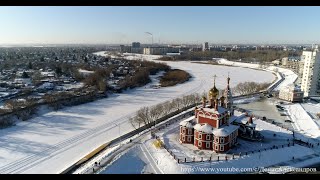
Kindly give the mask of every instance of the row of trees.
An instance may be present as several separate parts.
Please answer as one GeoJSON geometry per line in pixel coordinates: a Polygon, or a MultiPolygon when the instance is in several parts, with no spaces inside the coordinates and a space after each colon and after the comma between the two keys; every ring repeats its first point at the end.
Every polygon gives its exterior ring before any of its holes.
{"type": "Polygon", "coordinates": [[[25,100],[21,100],[15,99],[9,100],[5,102],[5,106],[8,108],[7,111],[3,111],[0,113],[3,113],[14,112],[18,119],[25,120],[29,119],[32,115],[36,114],[38,107],[36,106],[37,100],[32,98],[28,98],[25,100]]]}
{"type": "Polygon", "coordinates": [[[201,98],[201,94],[195,93],[193,94],[184,96],[180,98],[176,98],[170,101],[167,101],[163,103],[158,104],[154,106],[148,107],[143,107],[137,111],[137,112],[134,117],[130,118],[130,122],[134,128],[138,128],[145,125],[149,127],[152,127],[158,119],[166,117],[170,114],[173,113],[181,111],[181,110],[196,104],[196,103],[200,102],[201,98]]]}
{"type": "Polygon", "coordinates": [[[132,75],[127,75],[124,80],[121,81],[120,88],[122,89],[139,87],[151,82],[149,75],[154,75],[160,71],[169,71],[171,67],[164,63],[159,63],[147,61],[142,61],[135,60],[129,62],[133,64],[131,65],[137,68],[135,68],[135,73],[132,75]]]}
{"type": "Polygon", "coordinates": [[[253,58],[259,62],[270,62],[276,59],[279,59],[284,57],[293,56],[300,56],[302,52],[298,51],[296,52],[292,52],[277,50],[248,50],[246,51],[230,51],[226,52],[222,51],[210,51],[188,52],[188,53],[173,57],[164,57],[160,60],[206,60],[214,58],[224,58],[230,60],[236,60],[241,59],[244,61],[248,61],[252,62],[252,58],[253,58]]]}
{"type": "Polygon", "coordinates": [[[251,94],[252,93],[259,92],[259,91],[267,89],[271,84],[272,83],[264,83],[248,82],[242,82],[238,84],[233,88],[233,92],[238,94],[241,95],[251,94]]]}
{"type": "MultiPolygon", "coordinates": [[[[167,101],[163,103],[158,104],[154,106],[148,107],[143,107],[138,110],[135,115],[135,116],[130,118],[130,122],[134,128],[138,128],[142,126],[152,127],[156,122],[158,120],[161,118],[167,117],[172,113],[178,112],[186,108],[196,104],[200,102],[201,101],[201,97],[206,96],[206,95],[205,91],[203,94],[196,93],[189,95],[184,96],[180,98],[176,98],[170,101],[167,101]]],[[[232,90],[236,93],[243,95],[252,93],[257,92],[261,90],[264,90],[271,84],[269,83],[243,82],[244,83],[240,83],[232,90]]]]}

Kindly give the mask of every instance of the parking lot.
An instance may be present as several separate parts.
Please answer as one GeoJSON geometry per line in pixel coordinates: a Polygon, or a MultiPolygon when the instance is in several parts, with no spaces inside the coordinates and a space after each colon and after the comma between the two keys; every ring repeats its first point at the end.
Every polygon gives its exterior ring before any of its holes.
{"type": "Polygon", "coordinates": [[[242,108],[257,116],[262,117],[266,117],[267,121],[270,122],[274,122],[275,124],[279,124],[287,128],[292,129],[292,126],[290,121],[289,123],[290,118],[286,115],[286,111],[276,107],[277,104],[281,105],[279,100],[272,98],[263,98],[256,101],[245,104],[237,104],[237,108],[242,108]],[[284,121],[288,120],[287,121],[287,122],[284,121]]]}

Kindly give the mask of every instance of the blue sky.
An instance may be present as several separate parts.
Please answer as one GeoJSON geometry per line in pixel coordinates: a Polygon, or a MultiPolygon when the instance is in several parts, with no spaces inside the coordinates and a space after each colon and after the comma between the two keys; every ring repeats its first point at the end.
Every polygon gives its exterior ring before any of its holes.
{"type": "Polygon", "coordinates": [[[199,6],[193,7],[165,7],[154,7],[150,6],[140,7],[117,7],[113,6],[105,7],[97,7],[93,6],[85,7],[60,7],[0,7],[0,44],[23,43],[130,43],[133,41],[139,41],[143,43],[151,42],[151,37],[144,32],[151,32],[154,38],[154,42],[169,43],[200,43],[204,41],[211,43],[320,43],[320,25],[319,21],[320,13],[320,7],[256,7],[252,6],[248,7],[243,6],[239,7],[203,7],[199,6]]]}

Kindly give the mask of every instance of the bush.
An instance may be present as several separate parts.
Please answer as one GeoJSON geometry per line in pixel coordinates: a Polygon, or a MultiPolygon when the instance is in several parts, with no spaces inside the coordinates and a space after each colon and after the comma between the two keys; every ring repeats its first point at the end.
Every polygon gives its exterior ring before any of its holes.
{"type": "Polygon", "coordinates": [[[191,78],[190,74],[185,71],[178,69],[172,69],[174,70],[170,70],[163,75],[160,80],[160,83],[162,87],[173,86],[177,84],[182,83],[189,80],[190,76],[191,78]]]}

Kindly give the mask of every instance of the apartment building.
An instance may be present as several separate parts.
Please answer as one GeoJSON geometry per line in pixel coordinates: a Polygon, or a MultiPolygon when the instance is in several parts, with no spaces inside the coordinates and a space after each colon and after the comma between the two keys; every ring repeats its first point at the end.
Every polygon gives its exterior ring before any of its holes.
{"type": "Polygon", "coordinates": [[[304,63],[303,73],[301,81],[301,90],[304,91],[304,96],[320,95],[320,56],[319,52],[318,45],[316,45],[311,48],[311,50],[307,50],[303,51],[301,59],[304,63]]]}

